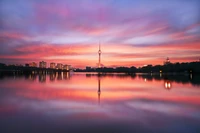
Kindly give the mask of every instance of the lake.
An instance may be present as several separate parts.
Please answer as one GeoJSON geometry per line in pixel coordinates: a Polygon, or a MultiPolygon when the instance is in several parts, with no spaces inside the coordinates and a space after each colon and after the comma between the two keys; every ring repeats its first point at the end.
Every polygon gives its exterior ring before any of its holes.
{"type": "Polygon", "coordinates": [[[156,74],[121,74],[111,73],[107,74],[89,73],[73,73],[63,72],[65,73],[18,75],[0,75],[0,133],[29,133],[33,132],[38,133],[46,133],[57,132],[74,133],[78,132],[85,133],[134,133],[132,132],[147,133],[151,132],[158,133],[200,133],[200,76],[189,74],[174,75],[156,74]]]}

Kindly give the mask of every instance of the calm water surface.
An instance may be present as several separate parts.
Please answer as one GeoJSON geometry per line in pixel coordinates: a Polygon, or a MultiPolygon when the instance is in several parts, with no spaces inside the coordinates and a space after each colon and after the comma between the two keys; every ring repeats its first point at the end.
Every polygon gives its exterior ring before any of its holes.
{"type": "Polygon", "coordinates": [[[99,75],[95,73],[57,73],[55,74],[42,74],[38,75],[34,74],[30,75],[12,76],[1,76],[0,81],[0,132],[3,133],[24,133],[36,132],[39,133],[60,132],[71,133],[78,132],[85,133],[89,132],[94,133],[100,132],[101,133],[129,133],[138,132],[147,133],[151,132],[160,133],[200,133],[200,77],[192,75],[136,75],[114,74],[107,74],[99,75]]]}

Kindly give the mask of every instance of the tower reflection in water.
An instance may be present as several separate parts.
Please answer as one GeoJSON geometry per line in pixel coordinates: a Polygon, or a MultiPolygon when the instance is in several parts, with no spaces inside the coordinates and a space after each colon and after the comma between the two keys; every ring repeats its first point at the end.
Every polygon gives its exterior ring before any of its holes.
{"type": "Polygon", "coordinates": [[[98,79],[98,104],[100,104],[100,100],[101,90],[101,80],[99,76],[98,79]]]}

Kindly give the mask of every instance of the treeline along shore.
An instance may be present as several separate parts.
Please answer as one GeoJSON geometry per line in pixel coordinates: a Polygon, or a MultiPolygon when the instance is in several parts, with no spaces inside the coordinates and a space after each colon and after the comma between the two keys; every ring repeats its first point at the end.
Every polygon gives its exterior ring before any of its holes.
{"type": "Polygon", "coordinates": [[[200,62],[190,62],[188,63],[172,63],[165,65],[159,65],[151,66],[153,65],[148,65],[141,67],[136,68],[135,66],[129,67],[119,67],[113,68],[109,67],[95,68],[86,67],[86,69],[76,69],[73,71],[78,72],[114,72],[133,73],[199,73],[200,75],[200,62]]]}

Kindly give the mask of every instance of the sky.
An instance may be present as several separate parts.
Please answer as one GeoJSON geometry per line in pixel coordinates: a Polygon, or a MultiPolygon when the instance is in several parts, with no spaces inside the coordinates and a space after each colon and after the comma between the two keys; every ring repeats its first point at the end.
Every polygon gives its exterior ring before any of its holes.
{"type": "Polygon", "coordinates": [[[135,66],[137,67],[149,64],[155,65],[160,64],[168,57],[172,63],[179,62],[185,62],[198,61],[200,57],[200,0],[0,0],[0,62],[8,64],[22,64],[34,62],[45,61],[49,64],[51,62],[67,64],[77,68],[85,68],[85,66],[97,67],[98,59],[98,50],[100,42],[102,51],[101,60],[102,66],[110,67],[123,66],[135,66]]]}

